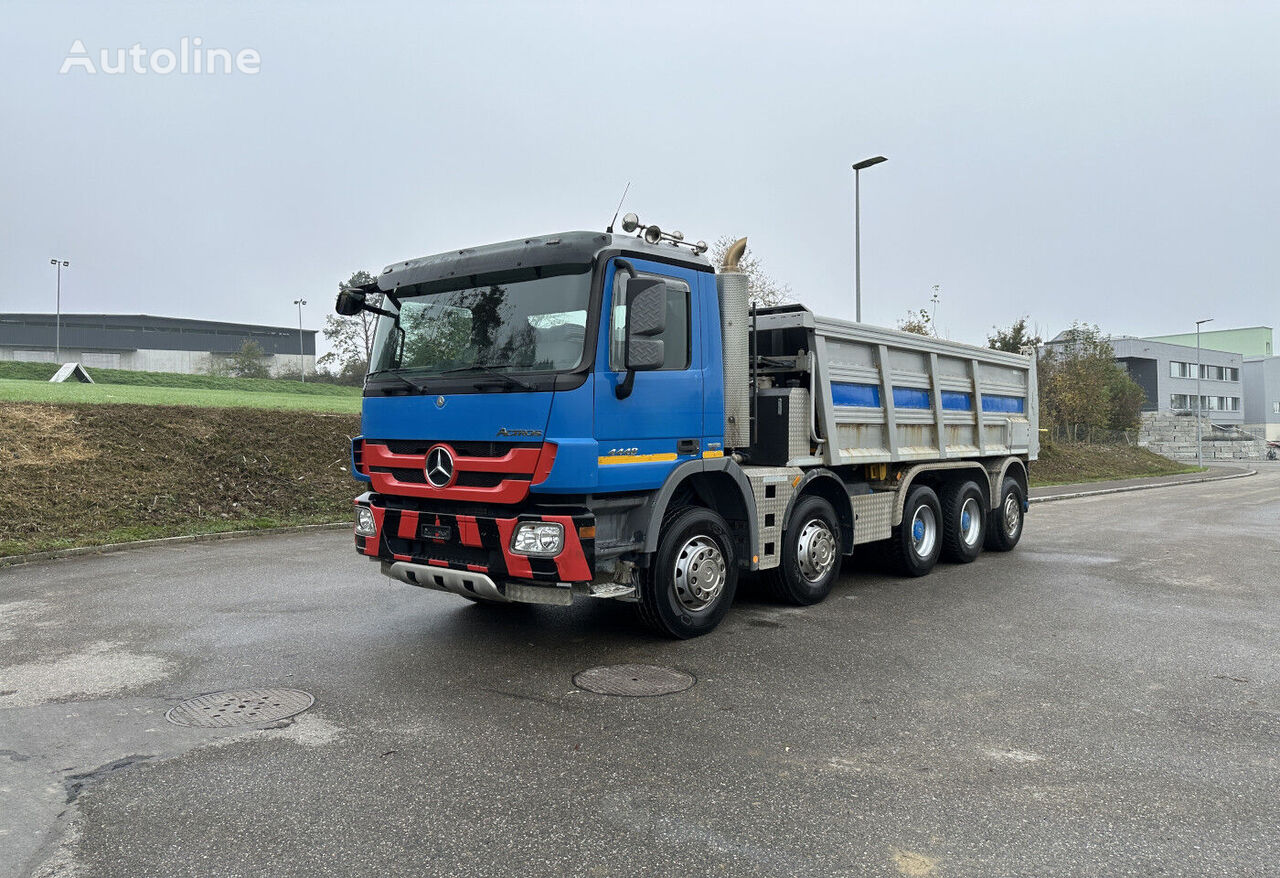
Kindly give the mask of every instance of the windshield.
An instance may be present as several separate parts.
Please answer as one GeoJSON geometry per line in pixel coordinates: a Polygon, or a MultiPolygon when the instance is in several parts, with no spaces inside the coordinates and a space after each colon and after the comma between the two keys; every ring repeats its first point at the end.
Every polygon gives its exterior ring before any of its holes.
{"type": "MultiPolygon", "coordinates": [[[[563,371],[576,367],[582,360],[590,289],[590,274],[585,272],[416,295],[402,295],[396,317],[380,316],[376,329],[370,371],[402,370],[428,374],[493,369],[509,372],[563,371]]],[[[389,299],[384,303],[388,310],[396,313],[395,303],[389,299]]]]}

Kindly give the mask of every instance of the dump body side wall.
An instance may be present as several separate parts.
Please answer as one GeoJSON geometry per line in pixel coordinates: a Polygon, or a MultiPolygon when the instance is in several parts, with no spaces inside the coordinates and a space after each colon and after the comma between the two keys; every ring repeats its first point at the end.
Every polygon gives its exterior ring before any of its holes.
{"type": "Polygon", "coordinates": [[[806,310],[798,309],[759,316],[758,331],[802,327],[810,328],[816,369],[815,402],[819,432],[826,440],[818,456],[826,466],[973,459],[1016,455],[1032,461],[1038,454],[1038,405],[1034,358],[816,316],[806,310]]]}

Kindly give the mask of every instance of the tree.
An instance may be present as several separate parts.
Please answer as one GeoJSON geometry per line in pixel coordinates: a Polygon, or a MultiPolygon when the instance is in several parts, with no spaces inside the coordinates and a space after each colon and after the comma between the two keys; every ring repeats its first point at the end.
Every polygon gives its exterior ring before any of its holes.
{"type": "Polygon", "coordinates": [[[258,343],[250,339],[246,339],[239,350],[229,359],[228,368],[232,375],[243,378],[267,378],[271,376],[265,359],[265,353],[258,343]]]}
{"type": "Polygon", "coordinates": [[[992,326],[993,333],[988,336],[988,345],[990,349],[1027,355],[1035,355],[1043,342],[1042,338],[1038,335],[1034,335],[1028,323],[1028,317],[1024,315],[1010,325],[1007,329],[1002,329],[992,326]]]}
{"type": "Polygon", "coordinates": [[[908,312],[907,316],[899,321],[898,330],[929,337],[936,337],[936,331],[931,314],[927,310],[922,308],[917,312],[908,312]]]}
{"type": "MultiPolygon", "coordinates": [[[[377,315],[363,310],[356,316],[348,317],[332,314],[327,317],[322,333],[332,350],[318,359],[317,365],[343,379],[358,383],[367,371],[372,350],[377,315]]],[[[362,270],[354,273],[346,283],[339,285],[339,289],[345,286],[363,286],[376,280],[372,274],[362,270]]],[[[383,301],[382,293],[373,293],[367,297],[368,304],[379,308],[383,301]]]]}
{"type": "MultiPolygon", "coordinates": [[[[791,301],[791,288],[787,285],[779,283],[765,272],[761,263],[748,247],[739,261],[739,271],[747,275],[750,305],[757,307],[766,307],[778,305],[791,301]]],[[[715,265],[721,265],[728,250],[738,239],[733,236],[721,236],[710,246],[708,256],[715,265]]]]}
{"type": "Polygon", "coordinates": [[[1146,394],[1114,358],[1114,351],[1109,340],[1096,325],[1076,323],[1047,346],[1045,355],[1038,362],[1038,373],[1042,419],[1047,424],[1074,439],[1088,438],[1097,430],[1128,430],[1136,426],[1146,394]]]}

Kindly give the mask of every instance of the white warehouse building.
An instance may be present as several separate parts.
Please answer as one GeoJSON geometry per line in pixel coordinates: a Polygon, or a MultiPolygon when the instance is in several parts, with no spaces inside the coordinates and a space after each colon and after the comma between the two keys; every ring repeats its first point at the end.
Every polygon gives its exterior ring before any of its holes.
{"type": "Polygon", "coordinates": [[[0,361],[55,362],[79,362],[86,367],[181,373],[206,373],[219,370],[251,340],[263,350],[263,361],[272,375],[304,369],[308,375],[315,372],[316,331],[291,328],[144,315],[62,314],[59,328],[54,314],[0,314],[0,361]]]}

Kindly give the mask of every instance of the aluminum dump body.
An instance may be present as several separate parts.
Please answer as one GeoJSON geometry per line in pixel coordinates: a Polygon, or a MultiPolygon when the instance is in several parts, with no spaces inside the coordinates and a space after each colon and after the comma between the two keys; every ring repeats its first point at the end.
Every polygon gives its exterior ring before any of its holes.
{"type": "Polygon", "coordinates": [[[1034,358],[867,325],[817,316],[800,305],[762,311],[757,318],[757,332],[785,339],[793,346],[804,338],[811,344],[816,435],[822,440],[815,463],[838,465],[969,459],[1014,455],[1033,461],[1038,455],[1038,400],[1034,358]]]}

